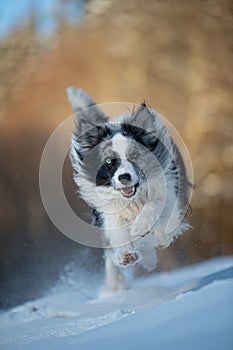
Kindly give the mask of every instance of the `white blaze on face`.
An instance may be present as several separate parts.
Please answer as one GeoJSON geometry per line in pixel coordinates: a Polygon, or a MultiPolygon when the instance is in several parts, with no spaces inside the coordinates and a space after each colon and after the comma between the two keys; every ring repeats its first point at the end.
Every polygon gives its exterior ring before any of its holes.
{"type": "Polygon", "coordinates": [[[117,188],[122,188],[123,186],[121,182],[119,180],[119,175],[128,174],[130,174],[131,178],[131,185],[133,185],[137,184],[139,180],[134,168],[133,164],[127,160],[127,150],[130,146],[130,140],[126,137],[122,135],[118,132],[112,139],[112,146],[113,152],[116,152],[119,156],[121,160],[121,164],[117,170],[114,175],[113,180],[114,183],[117,188]]]}
{"type": "Polygon", "coordinates": [[[114,152],[118,153],[121,159],[124,160],[126,159],[126,153],[127,149],[129,146],[129,140],[124,136],[119,133],[117,133],[112,139],[112,144],[113,152],[114,152]]]}

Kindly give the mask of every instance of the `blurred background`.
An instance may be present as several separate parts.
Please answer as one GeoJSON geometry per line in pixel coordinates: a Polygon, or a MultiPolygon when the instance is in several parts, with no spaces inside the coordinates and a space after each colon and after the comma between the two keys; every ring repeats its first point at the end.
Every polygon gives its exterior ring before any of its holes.
{"type": "MultiPolygon", "coordinates": [[[[7,308],[42,295],[56,283],[62,274],[72,274],[76,267],[83,265],[90,271],[95,268],[96,273],[102,276],[103,263],[100,250],[81,246],[62,235],[49,220],[41,202],[38,182],[40,158],[47,139],[53,130],[72,113],[64,90],[70,85],[81,87],[100,102],[122,101],[140,103],[144,99],[175,126],[183,138],[190,152],[193,164],[196,188],[193,195],[190,219],[193,228],[177,240],[170,248],[159,252],[158,271],[169,270],[216,256],[233,254],[233,121],[232,117],[233,105],[232,91],[233,87],[232,22],[232,0],[197,0],[190,2],[183,0],[43,0],[39,1],[27,0],[1,0],[0,5],[0,218],[0,307],[7,308]]],[[[70,193],[75,192],[68,160],[64,165],[65,185],[70,193]]]]}

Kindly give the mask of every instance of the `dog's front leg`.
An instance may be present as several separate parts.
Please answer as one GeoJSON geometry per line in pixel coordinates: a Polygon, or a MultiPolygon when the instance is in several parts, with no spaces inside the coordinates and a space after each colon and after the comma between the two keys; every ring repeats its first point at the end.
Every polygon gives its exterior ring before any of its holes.
{"type": "Polygon", "coordinates": [[[120,290],[123,290],[125,287],[124,277],[120,271],[119,267],[114,264],[110,258],[106,256],[105,259],[105,270],[106,276],[105,280],[108,291],[113,292],[120,290]]]}
{"type": "Polygon", "coordinates": [[[156,223],[157,219],[156,212],[156,206],[154,202],[150,201],[148,201],[144,206],[140,213],[136,218],[132,224],[130,232],[130,236],[135,237],[143,237],[149,233],[154,227],[156,223]]]}

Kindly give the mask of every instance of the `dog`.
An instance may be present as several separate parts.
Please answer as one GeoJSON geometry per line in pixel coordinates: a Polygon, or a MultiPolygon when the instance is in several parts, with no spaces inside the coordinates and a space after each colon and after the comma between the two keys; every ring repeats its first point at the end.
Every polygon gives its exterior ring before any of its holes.
{"type": "Polygon", "coordinates": [[[176,237],[180,235],[190,227],[187,221],[187,212],[190,188],[183,159],[160,115],[144,102],[140,105],[114,119],[109,119],[90,96],[81,89],[69,87],[67,93],[75,115],[76,130],[72,134],[70,152],[70,158],[73,169],[73,178],[78,187],[81,198],[92,208],[93,225],[103,228],[104,237],[108,243],[105,253],[106,285],[108,290],[112,292],[126,288],[127,284],[124,275],[125,268],[134,265],[139,266],[148,271],[154,270],[157,264],[156,249],[168,247],[176,237]]]}

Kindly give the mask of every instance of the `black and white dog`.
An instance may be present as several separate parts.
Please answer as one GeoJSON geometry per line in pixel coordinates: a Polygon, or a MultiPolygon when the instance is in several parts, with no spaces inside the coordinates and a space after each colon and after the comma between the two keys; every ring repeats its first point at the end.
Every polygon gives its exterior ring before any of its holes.
{"type": "Polygon", "coordinates": [[[70,157],[74,173],[74,180],[78,187],[81,196],[89,206],[93,208],[94,225],[103,227],[104,237],[108,241],[109,247],[105,249],[106,271],[106,282],[109,290],[114,291],[124,288],[125,284],[122,271],[127,266],[137,264],[150,271],[156,267],[156,247],[164,248],[170,245],[173,239],[189,228],[185,215],[187,211],[189,194],[191,186],[187,178],[184,164],[180,154],[161,118],[156,111],[151,109],[144,103],[129,112],[109,121],[107,117],[98,107],[91,97],[80,89],[69,87],[67,90],[69,99],[75,113],[76,130],[72,135],[70,157]]]}

